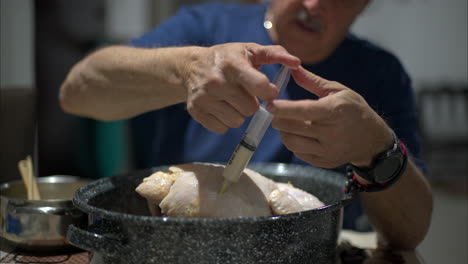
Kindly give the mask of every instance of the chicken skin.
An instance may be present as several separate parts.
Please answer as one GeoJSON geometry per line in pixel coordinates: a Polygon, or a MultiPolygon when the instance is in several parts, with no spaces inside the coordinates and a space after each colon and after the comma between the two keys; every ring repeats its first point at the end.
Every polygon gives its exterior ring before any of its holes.
{"type": "Polygon", "coordinates": [[[250,169],[245,169],[238,182],[231,184],[224,194],[220,195],[218,192],[224,180],[222,174],[225,166],[205,163],[189,163],[170,167],[168,170],[156,172],[143,180],[136,190],[140,195],[147,199],[151,214],[155,216],[162,216],[196,218],[213,218],[247,216],[266,216],[288,214],[313,209],[325,205],[313,195],[296,188],[289,184],[277,183],[250,169]]]}

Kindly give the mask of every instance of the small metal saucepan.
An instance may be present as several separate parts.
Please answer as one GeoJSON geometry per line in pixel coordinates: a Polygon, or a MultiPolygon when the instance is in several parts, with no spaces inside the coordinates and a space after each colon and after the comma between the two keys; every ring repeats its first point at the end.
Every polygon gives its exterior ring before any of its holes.
{"type": "Polygon", "coordinates": [[[87,222],[86,214],[75,208],[71,201],[74,192],[91,181],[88,179],[71,176],[57,175],[56,176],[42,177],[37,178],[39,190],[41,194],[42,200],[28,200],[26,190],[22,181],[18,181],[8,182],[0,185],[0,209],[1,213],[0,222],[0,236],[2,240],[2,247],[6,247],[12,249],[45,253],[46,252],[57,252],[70,249],[71,248],[66,239],[67,228],[71,224],[81,224],[87,222]]]}

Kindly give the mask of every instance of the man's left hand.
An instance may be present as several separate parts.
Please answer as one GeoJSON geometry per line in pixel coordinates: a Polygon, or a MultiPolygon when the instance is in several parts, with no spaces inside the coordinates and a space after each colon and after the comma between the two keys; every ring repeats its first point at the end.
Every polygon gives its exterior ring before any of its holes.
{"type": "Polygon", "coordinates": [[[340,83],[327,80],[307,71],[302,67],[291,71],[296,83],[318,96],[319,100],[275,100],[267,105],[267,109],[274,115],[272,126],[280,131],[281,138],[286,147],[301,159],[315,166],[326,168],[334,168],[349,163],[359,166],[369,166],[376,155],[390,147],[393,141],[391,131],[385,122],[367,103],[360,95],[340,83]]]}

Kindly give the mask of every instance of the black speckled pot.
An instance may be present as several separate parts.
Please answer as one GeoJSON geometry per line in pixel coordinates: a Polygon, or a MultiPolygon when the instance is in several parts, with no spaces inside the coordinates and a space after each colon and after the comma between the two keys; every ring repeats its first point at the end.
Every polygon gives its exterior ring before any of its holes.
{"type": "Polygon", "coordinates": [[[300,165],[272,163],[268,164],[253,164],[249,167],[279,182],[290,182],[295,186],[314,194],[327,205],[319,209],[282,216],[266,217],[246,217],[215,219],[191,219],[149,216],[146,200],[133,191],[140,182],[154,171],[166,169],[168,167],[160,167],[149,170],[140,171],[126,175],[101,179],[91,183],[77,191],[73,198],[74,205],[89,214],[89,226],[81,227],[71,225],[68,232],[68,239],[71,244],[92,252],[91,263],[197,263],[331,263],[335,263],[338,232],[341,230],[343,208],[353,197],[342,192],[346,178],[339,173],[300,165]]]}

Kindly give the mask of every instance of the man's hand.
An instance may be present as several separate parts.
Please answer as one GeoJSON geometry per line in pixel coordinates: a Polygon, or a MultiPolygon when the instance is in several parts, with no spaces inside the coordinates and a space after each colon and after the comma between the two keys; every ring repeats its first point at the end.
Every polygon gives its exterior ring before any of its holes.
{"type": "MultiPolygon", "coordinates": [[[[303,100],[297,101],[275,100],[266,107],[274,116],[272,126],[279,130],[284,144],[300,158],[313,165],[321,167],[334,168],[346,163],[352,163],[359,166],[365,166],[370,164],[375,155],[390,147],[393,141],[390,129],[380,117],[372,110],[361,96],[341,84],[323,79],[299,67],[291,72],[298,84],[318,96],[319,100],[303,100]]],[[[370,222],[375,228],[379,235],[379,243],[387,245],[394,249],[414,249],[423,239],[429,227],[432,209],[432,199],[429,186],[417,166],[409,159],[407,168],[397,183],[387,190],[374,193],[361,193],[360,198],[370,222]]]]}
{"type": "Polygon", "coordinates": [[[339,83],[326,80],[300,67],[292,71],[292,75],[299,85],[318,96],[319,100],[300,100],[296,101],[284,100],[276,100],[268,104],[267,109],[274,115],[272,126],[280,131],[281,138],[286,147],[303,160],[318,167],[333,168],[349,163],[359,166],[369,166],[374,156],[390,147],[393,141],[391,131],[383,120],[369,106],[359,94],[339,83]]]}
{"type": "Polygon", "coordinates": [[[239,127],[247,117],[253,114],[258,110],[259,104],[257,97],[265,101],[271,101],[278,96],[278,88],[273,85],[264,74],[257,70],[264,64],[280,63],[295,69],[300,65],[300,60],[290,54],[280,46],[263,46],[251,43],[231,43],[229,44],[218,45],[208,48],[200,48],[196,54],[189,59],[184,70],[185,80],[185,86],[187,90],[187,109],[191,116],[209,130],[221,134],[226,132],[228,128],[239,127]]]}

